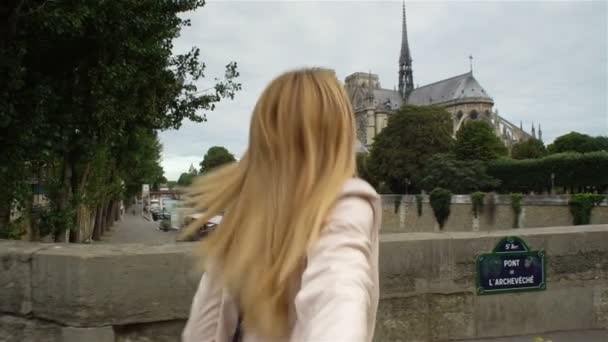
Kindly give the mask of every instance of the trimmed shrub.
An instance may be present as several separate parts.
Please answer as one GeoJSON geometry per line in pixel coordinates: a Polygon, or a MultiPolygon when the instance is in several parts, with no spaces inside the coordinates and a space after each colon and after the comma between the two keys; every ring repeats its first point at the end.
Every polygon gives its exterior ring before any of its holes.
{"type": "Polygon", "coordinates": [[[604,195],[595,194],[587,193],[582,193],[573,195],[569,202],[570,210],[573,216],[573,225],[584,225],[590,223],[591,216],[591,212],[593,208],[601,203],[604,199],[604,195]]]}
{"type": "Polygon", "coordinates": [[[540,192],[551,188],[551,175],[554,174],[554,186],[559,187],[565,187],[578,188],[593,187],[600,191],[608,187],[608,151],[599,151],[601,152],[579,153],[573,152],[550,155],[541,159],[526,159],[522,160],[502,159],[490,162],[487,171],[490,176],[500,180],[500,191],[505,192],[522,192],[533,191],[540,192]]]}
{"type": "Polygon", "coordinates": [[[513,211],[514,215],[514,219],[513,228],[519,228],[519,219],[522,209],[521,203],[524,196],[520,193],[513,193],[510,195],[511,201],[511,207],[513,211]]]}
{"type": "Polygon", "coordinates": [[[436,219],[441,229],[442,229],[444,225],[450,214],[450,209],[452,193],[448,190],[441,188],[435,188],[430,194],[430,203],[434,213],[436,219]]]}
{"type": "Polygon", "coordinates": [[[483,208],[484,203],[485,193],[483,192],[475,192],[471,194],[472,209],[473,213],[473,214],[475,218],[478,218],[479,214],[483,208]]]}

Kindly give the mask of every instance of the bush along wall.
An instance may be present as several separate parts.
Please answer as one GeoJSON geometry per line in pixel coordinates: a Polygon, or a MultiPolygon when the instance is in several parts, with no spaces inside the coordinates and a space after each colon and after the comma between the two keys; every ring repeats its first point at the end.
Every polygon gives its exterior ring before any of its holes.
{"type": "Polygon", "coordinates": [[[480,213],[483,209],[485,194],[484,192],[475,192],[471,194],[472,209],[474,218],[478,218],[480,213]]]}
{"type": "Polygon", "coordinates": [[[423,196],[420,194],[415,195],[416,203],[418,217],[422,216],[423,200],[423,196]]]}
{"type": "Polygon", "coordinates": [[[500,192],[524,192],[533,191],[540,192],[551,189],[552,177],[553,173],[553,183],[555,187],[561,187],[575,192],[579,192],[587,188],[591,188],[601,192],[605,191],[608,187],[608,151],[598,151],[600,152],[580,153],[574,152],[555,154],[539,159],[526,159],[522,160],[500,159],[489,163],[487,171],[490,176],[500,180],[500,192]]]}
{"type": "Polygon", "coordinates": [[[442,229],[450,214],[450,209],[452,194],[450,191],[442,188],[435,188],[430,194],[430,204],[433,210],[436,219],[439,225],[440,229],[442,229]]]}
{"type": "Polygon", "coordinates": [[[523,197],[524,196],[520,193],[513,193],[510,195],[511,203],[511,207],[513,211],[514,215],[514,219],[513,228],[520,228],[519,225],[519,220],[521,213],[522,209],[522,205],[521,205],[523,197]]]}
{"type": "Polygon", "coordinates": [[[604,195],[587,193],[582,193],[573,195],[569,202],[570,211],[573,217],[573,225],[584,225],[590,223],[592,209],[603,201],[605,197],[604,195]]]}

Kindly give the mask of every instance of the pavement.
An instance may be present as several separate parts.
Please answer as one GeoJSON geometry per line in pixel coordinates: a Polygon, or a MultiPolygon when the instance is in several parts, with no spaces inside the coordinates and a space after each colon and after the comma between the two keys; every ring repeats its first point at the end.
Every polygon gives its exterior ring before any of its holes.
{"type": "Polygon", "coordinates": [[[584,331],[563,332],[541,333],[533,335],[508,337],[490,339],[468,340],[463,340],[459,342],[537,342],[604,342],[608,341],[608,330],[586,330],[584,331]]]}
{"type": "Polygon", "coordinates": [[[160,221],[154,221],[149,217],[143,217],[142,204],[137,204],[128,208],[123,216],[122,220],[116,222],[104,235],[98,243],[108,244],[125,243],[135,243],[158,244],[174,243],[177,235],[177,231],[173,230],[165,232],[158,229],[160,221]]]}

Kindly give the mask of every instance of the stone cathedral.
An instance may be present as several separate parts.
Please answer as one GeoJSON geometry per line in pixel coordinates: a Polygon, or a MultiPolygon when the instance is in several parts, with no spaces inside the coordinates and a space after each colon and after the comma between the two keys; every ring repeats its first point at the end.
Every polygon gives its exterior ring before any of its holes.
{"type": "Polygon", "coordinates": [[[469,72],[419,87],[414,87],[412,61],[408,40],[406,20],[405,4],[403,4],[401,49],[399,59],[398,82],[398,89],[385,89],[381,87],[378,75],[372,73],[356,72],[346,77],[345,86],[353,106],[357,122],[357,136],[361,144],[357,148],[365,150],[373,143],[374,137],[387,125],[388,117],[404,104],[419,105],[436,105],[444,107],[452,116],[453,121],[454,133],[466,122],[470,120],[482,120],[490,124],[495,130],[495,134],[510,148],[514,143],[532,138],[542,139],[542,132],[539,124],[538,136],[533,124],[530,133],[524,131],[522,124],[518,127],[499,115],[498,111],[494,109],[494,101],[475,78],[471,68],[469,72]]]}

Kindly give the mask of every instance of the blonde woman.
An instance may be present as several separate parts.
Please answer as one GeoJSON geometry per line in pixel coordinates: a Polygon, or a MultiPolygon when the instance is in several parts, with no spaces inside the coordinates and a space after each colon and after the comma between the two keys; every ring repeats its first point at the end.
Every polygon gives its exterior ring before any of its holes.
{"type": "Polygon", "coordinates": [[[286,73],[271,82],[259,98],[252,115],[248,150],[240,161],[221,168],[197,181],[191,191],[190,200],[195,208],[204,211],[204,215],[190,226],[188,231],[194,231],[210,218],[226,210],[220,226],[202,242],[200,249],[205,271],[193,301],[190,316],[182,335],[183,342],[264,342],[268,341],[319,342],[366,342],[372,340],[378,301],[378,234],[380,223],[379,197],[372,187],[355,176],[355,125],[353,112],[346,93],[331,70],[306,69],[286,73]]]}

